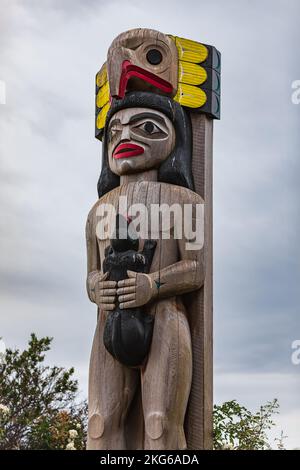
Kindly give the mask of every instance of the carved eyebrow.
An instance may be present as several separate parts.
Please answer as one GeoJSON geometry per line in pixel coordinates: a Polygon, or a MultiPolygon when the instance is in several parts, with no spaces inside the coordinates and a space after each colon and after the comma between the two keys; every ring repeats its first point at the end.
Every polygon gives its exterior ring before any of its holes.
{"type": "Polygon", "coordinates": [[[133,116],[129,119],[129,122],[130,124],[143,119],[150,118],[155,120],[161,123],[161,124],[165,124],[165,120],[160,116],[154,113],[146,112],[142,113],[140,113],[133,116]]]}
{"type": "Polygon", "coordinates": [[[116,118],[117,119],[114,119],[110,122],[109,127],[110,129],[113,125],[118,124],[120,123],[120,119],[116,118]]]}

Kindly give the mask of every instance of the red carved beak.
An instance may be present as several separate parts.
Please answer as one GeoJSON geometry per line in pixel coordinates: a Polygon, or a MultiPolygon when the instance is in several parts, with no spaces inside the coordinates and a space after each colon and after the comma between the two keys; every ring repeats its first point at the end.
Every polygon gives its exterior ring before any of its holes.
{"type": "Polygon", "coordinates": [[[127,84],[130,78],[135,77],[141,79],[151,85],[159,89],[163,92],[167,94],[171,94],[173,90],[172,86],[169,82],[146,70],[133,64],[129,60],[125,60],[122,64],[122,70],[120,79],[119,88],[118,98],[123,98],[125,94],[127,88],[127,84]]]}
{"type": "Polygon", "coordinates": [[[144,153],[144,148],[138,145],[126,142],[126,143],[119,144],[115,149],[113,153],[113,158],[117,159],[124,158],[133,157],[141,154],[144,153]]]}

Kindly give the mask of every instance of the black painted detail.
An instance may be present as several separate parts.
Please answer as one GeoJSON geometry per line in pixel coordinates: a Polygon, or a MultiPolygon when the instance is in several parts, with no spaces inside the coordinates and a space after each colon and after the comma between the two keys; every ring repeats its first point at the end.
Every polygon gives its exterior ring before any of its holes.
{"type": "MultiPolygon", "coordinates": [[[[105,325],[103,338],[105,347],[113,357],[123,364],[130,367],[136,367],[142,364],[149,351],[152,339],[153,327],[154,320],[152,316],[144,312],[141,307],[121,310],[117,301],[115,310],[109,313],[105,325]]],[[[110,246],[105,249],[105,258],[103,262],[103,272],[109,272],[108,280],[120,281],[127,278],[127,270],[143,273],[148,273],[150,269],[156,245],[156,241],[150,240],[145,241],[143,251],[137,252],[139,243],[132,230],[130,233],[129,224],[123,216],[119,215],[117,217],[115,233],[111,240],[110,246]]]]}
{"type": "Polygon", "coordinates": [[[163,58],[161,53],[159,50],[155,49],[151,49],[147,52],[146,57],[148,62],[152,65],[157,65],[161,63],[163,58]]]}
{"type": "Polygon", "coordinates": [[[185,187],[193,191],[195,190],[192,172],[192,130],[190,118],[188,114],[180,104],[172,100],[172,98],[148,92],[132,92],[126,94],[122,100],[112,100],[111,107],[108,112],[104,134],[104,142],[102,148],[102,168],[97,187],[99,198],[111,190],[120,185],[120,181],[119,176],[112,172],[109,165],[108,156],[107,144],[109,136],[109,123],[113,115],[120,110],[135,107],[148,108],[150,113],[153,109],[161,112],[170,119],[174,126],[176,135],[175,147],[168,157],[160,166],[158,170],[158,181],[185,187]]]}
{"type": "Polygon", "coordinates": [[[166,284],[159,281],[161,280],[156,280],[154,281],[158,290],[162,285],[166,284]]]}
{"type": "Polygon", "coordinates": [[[152,132],[153,132],[155,128],[154,124],[150,121],[148,121],[144,124],[144,128],[145,130],[148,134],[152,134],[152,132]]]}

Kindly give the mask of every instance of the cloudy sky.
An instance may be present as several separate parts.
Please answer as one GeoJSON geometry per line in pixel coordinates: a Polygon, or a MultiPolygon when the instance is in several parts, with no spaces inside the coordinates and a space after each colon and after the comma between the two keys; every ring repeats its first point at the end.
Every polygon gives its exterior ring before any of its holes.
{"type": "Polygon", "coordinates": [[[96,316],[94,305],[89,302],[85,292],[85,276],[86,264],[84,230],[87,213],[96,199],[96,185],[100,167],[101,144],[94,139],[94,75],[104,61],[107,49],[114,37],[121,32],[134,27],[147,27],[214,45],[222,52],[222,120],[215,123],[214,158],[214,294],[215,402],[220,402],[234,398],[254,410],[269,399],[278,398],[281,406],[277,434],[283,429],[289,448],[300,447],[300,366],[293,365],[291,343],[300,337],[299,304],[299,285],[300,277],[298,236],[299,230],[299,143],[300,105],[291,104],[292,82],[300,78],[300,65],[298,56],[300,4],[298,0],[184,0],[150,0],[0,0],[0,81],[5,82],[6,104],[0,104],[0,190],[1,206],[0,229],[1,259],[0,272],[0,333],[7,347],[24,347],[31,332],[55,337],[49,361],[65,366],[75,365],[83,396],[86,395],[88,362],[96,316]]]}

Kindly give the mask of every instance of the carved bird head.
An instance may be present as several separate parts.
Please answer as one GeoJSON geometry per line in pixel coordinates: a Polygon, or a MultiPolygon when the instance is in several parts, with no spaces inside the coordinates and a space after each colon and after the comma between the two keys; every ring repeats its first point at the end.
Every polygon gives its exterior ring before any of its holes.
{"type": "Polygon", "coordinates": [[[123,98],[126,92],[131,90],[140,91],[153,91],[173,97],[177,93],[178,70],[178,54],[176,46],[173,40],[167,35],[151,29],[135,29],[119,34],[112,43],[109,49],[107,59],[107,69],[110,93],[112,97],[123,98]]]}
{"type": "Polygon", "coordinates": [[[178,102],[182,106],[206,113],[212,117],[219,119],[220,115],[220,53],[213,47],[194,41],[169,35],[150,29],[141,29],[128,30],[116,37],[108,50],[107,61],[96,75],[96,137],[101,140],[108,110],[112,99],[122,99],[127,92],[150,91],[154,93],[166,95],[178,102]]]}

